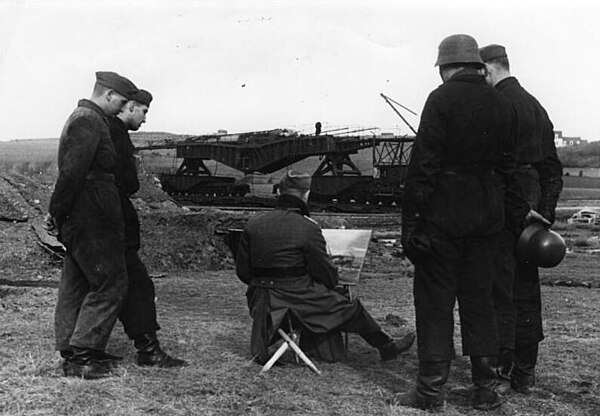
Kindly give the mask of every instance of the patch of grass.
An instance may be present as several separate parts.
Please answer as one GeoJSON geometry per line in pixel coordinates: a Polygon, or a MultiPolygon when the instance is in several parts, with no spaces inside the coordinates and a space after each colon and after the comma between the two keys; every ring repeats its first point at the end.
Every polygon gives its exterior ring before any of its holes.
{"type": "MultiPolygon", "coordinates": [[[[214,272],[200,271],[174,274],[155,280],[161,344],[172,355],[186,359],[190,365],[182,369],[155,369],[138,367],[134,362],[134,348],[118,323],[106,350],[125,357],[114,376],[106,380],[90,381],[61,377],[59,355],[53,351],[53,308],[57,291],[49,288],[16,288],[0,293],[3,319],[0,335],[2,346],[0,373],[0,414],[19,416],[32,415],[295,415],[421,415],[422,411],[386,405],[386,399],[394,393],[413,388],[417,370],[417,360],[415,347],[395,361],[381,365],[377,353],[357,336],[351,334],[348,357],[337,363],[316,363],[324,375],[318,378],[308,368],[288,362],[261,375],[259,366],[250,362],[249,349],[250,321],[244,295],[245,290],[232,271],[214,272]]],[[[597,291],[586,289],[543,287],[544,314],[546,318],[546,339],[541,346],[537,385],[531,397],[513,394],[502,408],[486,414],[493,415],[561,415],[580,416],[596,414],[600,411],[600,377],[596,358],[599,352],[600,329],[594,324],[600,317],[597,305],[597,291]]],[[[413,327],[412,280],[392,273],[372,274],[360,284],[358,294],[365,306],[387,331],[397,337],[413,327]],[[395,326],[384,319],[390,313],[406,319],[406,326],[395,326]]],[[[453,364],[447,388],[470,385],[469,360],[460,356],[453,364]]],[[[448,395],[447,415],[478,415],[464,398],[448,395]]],[[[460,351],[460,327],[457,323],[455,334],[456,349],[460,351]]]]}
{"type": "Polygon", "coordinates": [[[583,238],[582,237],[575,239],[575,241],[573,242],[573,246],[578,247],[591,247],[597,245],[588,238],[583,238]]]}

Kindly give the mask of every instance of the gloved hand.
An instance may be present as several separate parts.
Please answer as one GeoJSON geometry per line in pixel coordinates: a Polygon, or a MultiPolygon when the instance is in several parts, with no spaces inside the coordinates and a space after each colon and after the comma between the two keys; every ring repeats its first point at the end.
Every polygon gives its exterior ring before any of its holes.
{"type": "Polygon", "coordinates": [[[417,218],[411,217],[403,217],[401,225],[401,244],[406,254],[406,248],[409,244],[410,239],[416,230],[418,222],[417,218]]]}
{"type": "Polygon", "coordinates": [[[44,227],[49,235],[53,237],[58,238],[59,232],[59,228],[54,217],[49,213],[48,212],[44,218],[44,227]]]}
{"type": "Polygon", "coordinates": [[[418,230],[418,218],[403,218],[402,222],[401,241],[404,253],[410,261],[414,264],[424,261],[431,250],[431,245],[428,235],[418,230]]]}

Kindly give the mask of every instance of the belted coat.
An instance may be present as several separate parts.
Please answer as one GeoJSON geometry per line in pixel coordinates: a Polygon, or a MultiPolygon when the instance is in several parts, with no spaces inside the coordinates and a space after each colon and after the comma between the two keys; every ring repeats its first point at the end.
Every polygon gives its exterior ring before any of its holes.
{"type": "MultiPolygon", "coordinates": [[[[251,346],[253,357],[263,354],[277,328],[281,325],[287,313],[291,312],[304,328],[315,334],[324,334],[339,328],[365,311],[358,300],[351,301],[334,289],[338,282],[338,271],[328,255],[324,238],[318,224],[308,216],[308,208],[302,200],[293,196],[285,195],[280,197],[275,210],[261,214],[249,220],[241,236],[236,258],[236,268],[239,279],[248,285],[247,300],[253,323],[251,346]]],[[[364,332],[376,332],[380,328],[373,323],[364,332]]]]}

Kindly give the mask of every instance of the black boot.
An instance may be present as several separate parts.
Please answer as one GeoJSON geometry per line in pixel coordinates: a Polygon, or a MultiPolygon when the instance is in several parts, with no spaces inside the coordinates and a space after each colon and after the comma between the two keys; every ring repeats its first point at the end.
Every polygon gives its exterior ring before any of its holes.
{"type": "Polygon", "coordinates": [[[436,362],[419,361],[419,372],[416,388],[408,392],[395,395],[391,400],[391,404],[398,406],[402,406],[416,408],[423,410],[427,410],[436,413],[443,412],[445,407],[445,394],[442,386],[447,382],[450,366],[450,361],[436,362]]]}
{"type": "Polygon", "coordinates": [[[397,358],[400,354],[405,352],[409,350],[413,344],[415,339],[415,332],[411,332],[396,340],[392,340],[380,348],[379,349],[380,355],[382,361],[386,361],[391,360],[397,358]]]}
{"type": "Polygon", "coordinates": [[[95,350],[75,347],[71,347],[72,355],[63,362],[63,369],[65,376],[74,377],[80,377],[86,379],[97,379],[107,377],[111,375],[110,368],[104,363],[98,361],[95,357],[95,350]]]}
{"type": "Polygon", "coordinates": [[[519,393],[524,394],[531,394],[531,390],[535,383],[535,367],[537,362],[538,352],[538,343],[534,343],[523,346],[517,346],[515,352],[514,363],[510,379],[512,388],[519,393]]]}
{"type": "Polygon", "coordinates": [[[413,344],[415,339],[415,332],[410,332],[397,340],[394,339],[382,330],[373,333],[363,334],[361,332],[360,336],[370,345],[378,349],[379,350],[382,362],[394,359],[400,354],[408,351],[413,344]]]}
{"type": "Polygon", "coordinates": [[[160,347],[156,334],[152,333],[148,333],[139,336],[134,339],[134,345],[138,351],[137,356],[137,364],[141,366],[154,366],[164,368],[180,367],[188,364],[183,360],[171,357],[164,351],[160,347]]]}
{"type": "Polygon", "coordinates": [[[480,356],[471,356],[472,372],[472,380],[475,386],[472,399],[472,404],[475,409],[482,410],[490,410],[499,407],[503,402],[503,396],[497,390],[499,382],[496,371],[496,357],[480,356]]]}
{"type": "MultiPolygon", "coordinates": [[[[110,354],[100,350],[92,350],[95,359],[100,362],[122,361],[123,357],[118,356],[110,354]]],[[[66,360],[70,359],[73,355],[73,351],[70,349],[65,350],[60,350],[60,356],[66,360]]]]}
{"type": "Polygon", "coordinates": [[[496,372],[498,379],[499,383],[496,390],[502,394],[506,393],[510,388],[510,373],[512,368],[514,357],[514,351],[509,349],[501,348],[497,359],[496,368],[496,372]]]}

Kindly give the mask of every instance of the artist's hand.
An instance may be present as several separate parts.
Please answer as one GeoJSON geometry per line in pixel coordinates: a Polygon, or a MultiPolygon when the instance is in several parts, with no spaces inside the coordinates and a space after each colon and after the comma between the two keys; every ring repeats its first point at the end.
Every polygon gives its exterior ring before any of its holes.
{"type": "Polygon", "coordinates": [[[44,218],[44,229],[45,227],[47,233],[52,236],[54,237],[58,237],[59,231],[56,222],[55,218],[49,213],[48,212],[44,218]]]}
{"type": "Polygon", "coordinates": [[[525,224],[528,225],[535,222],[540,222],[543,224],[547,225],[551,225],[551,222],[539,213],[536,211],[532,209],[531,208],[525,218],[525,224]]]}

